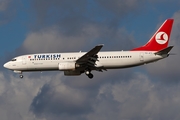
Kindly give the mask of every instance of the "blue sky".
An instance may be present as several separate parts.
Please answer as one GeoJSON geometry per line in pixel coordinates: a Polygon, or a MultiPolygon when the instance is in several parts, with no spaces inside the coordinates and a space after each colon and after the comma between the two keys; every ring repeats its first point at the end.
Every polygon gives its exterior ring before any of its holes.
{"type": "MultiPolygon", "coordinates": [[[[95,77],[90,81],[85,74],[77,77],[68,77],[63,75],[63,72],[47,72],[23,73],[25,77],[21,81],[17,74],[5,69],[1,65],[0,74],[0,115],[2,120],[57,120],[61,119],[76,120],[96,120],[123,119],[132,120],[136,119],[140,120],[149,119],[157,120],[161,119],[166,120],[172,119],[173,120],[180,119],[179,113],[180,109],[180,96],[179,92],[180,88],[179,75],[180,68],[179,63],[180,58],[178,54],[154,63],[134,68],[115,70],[111,70],[101,73],[92,71],[95,77]]],[[[178,53],[180,50],[180,27],[180,2],[177,0],[146,0],[78,0],[74,1],[70,0],[16,0],[0,0],[0,35],[1,39],[0,64],[3,65],[5,61],[19,55],[32,53],[47,52],[66,52],[87,51],[98,44],[104,44],[103,50],[128,50],[146,43],[159,26],[168,18],[174,18],[174,23],[171,37],[170,44],[175,46],[172,50],[173,53],[178,53]]]]}
{"type": "MultiPolygon", "coordinates": [[[[2,43],[0,55],[3,56],[5,53],[14,51],[16,49],[21,45],[25,38],[29,30],[28,31],[28,26],[30,18],[30,14],[28,12],[29,7],[29,3],[27,0],[26,2],[22,1],[18,3],[21,5],[13,6],[11,6],[15,8],[11,10],[15,11],[14,12],[14,14],[8,19],[4,18],[5,23],[0,25],[0,34],[2,43]]],[[[3,13],[6,14],[8,14],[9,10],[7,13],[3,13]]]]}

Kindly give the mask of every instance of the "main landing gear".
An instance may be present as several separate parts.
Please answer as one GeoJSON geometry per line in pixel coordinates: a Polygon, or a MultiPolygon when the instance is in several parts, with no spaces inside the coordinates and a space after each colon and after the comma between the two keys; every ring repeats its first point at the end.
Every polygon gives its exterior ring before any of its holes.
{"type": "Polygon", "coordinates": [[[91,79],[93,78],[93,74],[88,70],[84,72],[86,73],[85,74],[91,79]]]}

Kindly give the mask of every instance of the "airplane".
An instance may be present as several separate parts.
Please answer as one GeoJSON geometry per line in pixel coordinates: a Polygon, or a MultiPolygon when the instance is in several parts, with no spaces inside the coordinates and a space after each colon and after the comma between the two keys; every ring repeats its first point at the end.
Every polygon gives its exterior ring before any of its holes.
{"type": "Polygon", "coordinates": [[[23,78],[22,72],[40,71],[55,71],[53,70],[60,71],[64,71],[64,75],[67,76],[73,76],[80,75],[84,72],[90,79],[94,77],[93,76],[92,72],[93,70],[100,71],[100,72],[107,71],[107,69],[117,69],[133,67],[146,64],[160,60],[169,56],[170,54],[170,50],[174,47],[172,46],[168,46],[171,31],[174,20],[175,19],[168,19],[164,21],[164,22],[160,27],[145,45],[135,48],[129,51],[104,51],[100,52],[100,51],[103,46],[103,44],[98,45],[96,46],[88,52],[82,52],[60,53],[47,53],[31,54],[19,56],[14,58],[10,61],[4,64],[4,67],[15,72],[20,74],[20,78],[23,78]]]}

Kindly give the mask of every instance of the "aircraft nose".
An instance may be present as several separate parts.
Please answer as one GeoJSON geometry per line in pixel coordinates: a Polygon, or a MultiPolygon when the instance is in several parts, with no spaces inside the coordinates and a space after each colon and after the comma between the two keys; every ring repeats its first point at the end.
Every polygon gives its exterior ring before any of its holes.
{"type": "Polygon", "coordinates": [[[3,67],[9,69],[9,63],[8,62],[4,64],[3,67]]]}

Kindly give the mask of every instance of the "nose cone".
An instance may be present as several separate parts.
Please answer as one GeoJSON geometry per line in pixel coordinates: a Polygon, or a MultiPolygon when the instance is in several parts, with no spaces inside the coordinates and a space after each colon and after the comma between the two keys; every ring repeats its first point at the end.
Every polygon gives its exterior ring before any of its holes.
{"type": "Polygon", "coordinates": [[[9,63],[8,62],[3,65],[5,69],[6,68],[9,69],[9,63]]]}

